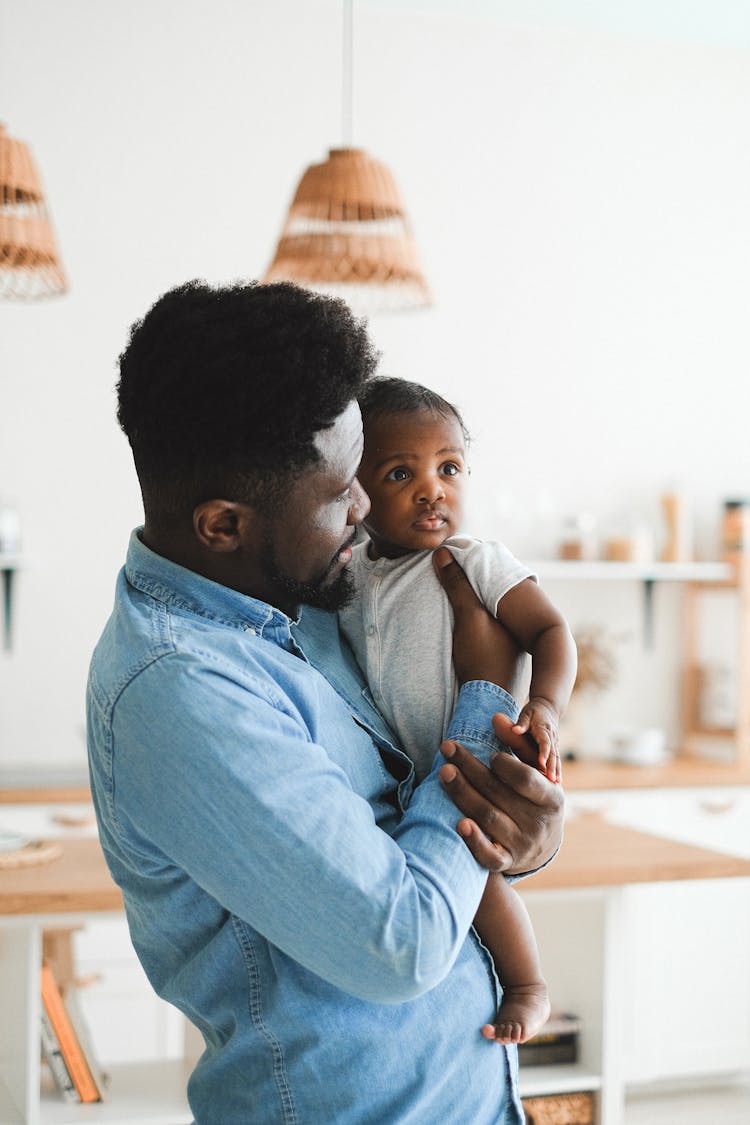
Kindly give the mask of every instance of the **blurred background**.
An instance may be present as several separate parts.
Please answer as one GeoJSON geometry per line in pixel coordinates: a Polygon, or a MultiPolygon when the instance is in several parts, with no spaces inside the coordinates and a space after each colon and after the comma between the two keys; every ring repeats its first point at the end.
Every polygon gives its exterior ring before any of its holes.
{"type": "MultiPolygon", "coordinates": [[[[460,404],[473,436],[471,532],[501,538],[525,559],[554,557],[571,521],[586,514],[602,539],[647,527],[659,551],[661,493],[679,489],[692,521],[692,550],[698,559],[719,557],[723,500],[750,492],[748,283],[750,272],[750,13],[743,3],[426,0],[356,0],[352,33],[352,141],[389,165],[401,187],[434,303],[424,311],[370,316],[384,371],[424,381],[460,404]]],[[[130,326],[165,289],[191,277],[220,281],[260,276],[269,265],[299,175],[342,141],[342,5],[336,0],[133,0],[126,4],[76,0],[0,0],[0,108],[7,130],[30,145],[39,167],[69,284],[68,294],[43,302],[4,301],[0,307],[0,500],[20,517],[23,563],[13,585],[13,652],[0,654],[2,762],[82,763],[83,687],[89,654],[110,608],[114,578],[142,509],[128,448],[114,421],[116,362],[130,326]]],[[[649,722],[672,723],[668,651],[648,662],[646,683],[621,681],[610,725],[617,725],[634,692],[646,702],[649,722]]],[[[640,653],[638,590],[622,590],[622,615],[611,620],[621,668],[640,653]]],[[[589,589],[584,606],[570,605],[575,622],[594,623],[601,617],[589,589]]]]}
{"type": "MultiPolygon", "coordinates": [[[[143,510],[128,447],[114,420],[117,361],[131,325],[166,289],[193,277],[218,282],[261,277],[270,264],[299,176],[348,140],[387,164],[401,187],[432,299],[427,309],[369,314],[370,330],[382,354],[381,371],[425,382],[458,404],[472,433],[472,501],[467,532],[503,541],[538,570],[575,629],[587,667],[586,706],[566,738],[588,772],[571,774],[571,819],[595,817],[750,859],[749,594],[708,589],[708,615],[690,602],[694,580],[727,580],[725,501],[750,498],[750,332],[750,6],[736,0],[355,0],[347,56],[340,0],[0,0],[0,122],[30,146],[39,167],[69,287],[64,295],[37,302],[0,300],[0,562],[4,567],[4,646],[0,652],[0,783],[46,786],[65,778],[85,784],[84,691],[89,656],[111,607],[115,576],[143,510]],[[638,766],[660,765],[685,747],[686,665],[700,666],[704,693],[692,718],[724,737],[744,729],[745,755],[721,775],[676,767],[663,776],[606,773],[610,759],[629,754],[638,766]],[[620,581],[602,581],[601,559],[625,562],[620,581]],[[561,571],[560,557],[591,563],[593,570],[561,571]]],[[[750,1071],[750,897],[737,869],[711,867],[721,878],[690,881],[700,857],[682,852],[679,870],[664,861],[621,878],[642,885],[541,895],[533,909],[558,1000],[584,1019],[585,1080],[572,1070],[567,1090],[606,1088],[597,1120],[619,1122],[621,1092],[659,1080],[659,1099],[629,1102],[628,1125],[747,1120],[748,1095],[718,1111],[712,1093],[662,1104],[663,1082],[724,1082],[750,1071]]],[[[95,976],[110,955],[110,984],[86,994],[103,1059],[182,1054],[181,1030],[139,983],[123,924],[79,934],[79,960],[95,976]]],[[[42,811],[16,810],[19,832],[60,835],[42,811]]],[[[549,1094],[559,1079],[535,1084],[549,1094]]]]}

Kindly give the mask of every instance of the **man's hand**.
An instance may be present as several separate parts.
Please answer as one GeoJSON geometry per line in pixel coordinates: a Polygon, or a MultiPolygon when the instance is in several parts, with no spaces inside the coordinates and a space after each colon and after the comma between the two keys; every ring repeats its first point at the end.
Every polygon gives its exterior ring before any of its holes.
{"type": "Polygon", "coordinates": [[[551,858],[560,846],[563,826],[564,798],[561,786],[551,783],[537,768],[537,747],[531,747],[527,736],[513,731],[513,720],[499,713],[492,718],[496,736],[524,760],[499,751],[493,757],[489,768],[458,743],[446,742],[440,749],[449,762],[440,768],[440,778],[447,792],[464,816],[456,827],[477,862],[489,871],[520,874],[535,870],[551,858]]]}
{"type": "Polygon", "coordinates": [[[453,662],[457,678],[461,684],[473,680],[484,680],[497,684],[518,699],[523,689],[523,674],[527,658],[512,636],[487,610],[478,598],[464,572],[447,548],[440,548],[433,553],[433,563],[437,575],[451,603],[454,613],[453,648],[453,662]]]}

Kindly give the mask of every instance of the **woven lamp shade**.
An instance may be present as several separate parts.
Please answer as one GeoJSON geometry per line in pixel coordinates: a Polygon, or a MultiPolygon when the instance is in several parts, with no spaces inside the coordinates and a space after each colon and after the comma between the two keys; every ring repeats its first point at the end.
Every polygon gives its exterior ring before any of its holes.
{"type": "Polygon", "coordinates": [[[265,283],[283,280],[293,281],[308,288],[345,297],[353,307],[363,311],[390,310],[424,307],[432,302],[421,267],[401,195],[389,168],[357,148],[331,149],[327,161],[309,167],[300,180],[272,262],[263,279],[265,283]]]}
{"type": "Polygon", "coordinates": [[[22,142],[10,137],[0,123],[0,297],[21,298],[35,298],[59,294],[66,291],[67,285],[56,247],[53,231],[46,209],[39,176],[29,148],[22,142]]]}

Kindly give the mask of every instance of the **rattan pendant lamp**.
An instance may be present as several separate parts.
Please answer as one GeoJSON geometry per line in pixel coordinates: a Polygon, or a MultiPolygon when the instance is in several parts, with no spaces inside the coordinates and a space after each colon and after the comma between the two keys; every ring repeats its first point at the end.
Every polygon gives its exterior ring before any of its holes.
{"type": "Polygon", "coordinates": [[[0,122],[0,298],[32,299],[60,294],[66,291],[67,284],[58,253],[36,165],[27,144],[10,136],[0,122]]]}
{"type": "Polygon", "coordinates": [[[291,280],[312,289],[341,296],[359,313],[428,307],[431,301],[401,194],[390,169],[359,148],[351,147],[352,121],[352,0],[343,0],[343,20],[342,147],[330,149],[327,161],[307,167],[298,185],[272,261],[262,281],[291,280]]]}

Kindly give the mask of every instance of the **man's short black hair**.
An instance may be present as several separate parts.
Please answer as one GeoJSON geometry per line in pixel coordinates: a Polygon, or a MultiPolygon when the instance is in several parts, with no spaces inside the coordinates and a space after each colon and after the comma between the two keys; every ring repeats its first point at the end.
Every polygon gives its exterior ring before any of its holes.
{"type": "Polygon", "coordinates": [[[381,376],[370,379],[363,386],[357,397],[365,426],[370,419],[398,414],[426,412],[444,418],[453,419],[459,424],[465,443],[469,444],[469,434],[458,408],[440,395],[421,384],[398,377],[381,376]]]}
{"type": "Polygon", "coordinates": [[[218,498],[269,506],[285,481],[319,459],[314,435],[331,425],[357,396],[379,360],[364,326],[343,301],[313,293],[288,283],[265,285],[254,283],[215,287],[194,280],[164,294],[131,330],[129,340],[119,359],[118,420],[132,448],[148,518],[158,523],[189,514],[203,500],[218,498]]]}

